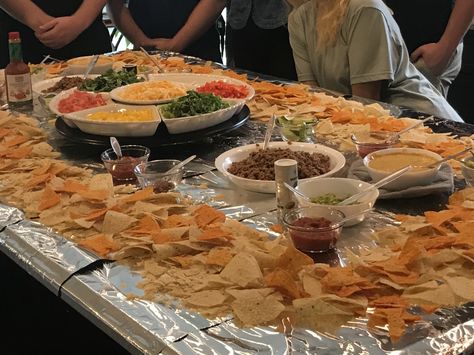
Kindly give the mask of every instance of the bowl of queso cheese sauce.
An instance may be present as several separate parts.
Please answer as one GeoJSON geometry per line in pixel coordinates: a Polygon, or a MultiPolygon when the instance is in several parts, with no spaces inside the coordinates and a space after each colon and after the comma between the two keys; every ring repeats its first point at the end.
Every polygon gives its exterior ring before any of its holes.
{"type": "Polygon", "coordinates": [[[434,167],[427,167],[443,158],[439,155],[427,150],[415,148],[389,148],[383,150],[374,152],[367,155],[363,160],[365,166],[373,182],[377,182],[392,173],[407,166],[412,166],[411,170],[407,172],[396,180],[384,186],[384,189],[391,190],[400,190],[414,186],[427,185],[431,183],[436,176],[440,168],[439,164],[434,167]]]}

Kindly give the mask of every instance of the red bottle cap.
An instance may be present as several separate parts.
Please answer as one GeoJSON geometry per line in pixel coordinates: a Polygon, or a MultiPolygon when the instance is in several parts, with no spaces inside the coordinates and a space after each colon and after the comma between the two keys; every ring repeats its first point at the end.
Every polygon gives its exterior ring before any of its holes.
{"type": "Polygon", "coordinates": [[[9,40],[16,40],[20,39],[20,33],[18,32],[9,32],[8,35],[9,40]]]}

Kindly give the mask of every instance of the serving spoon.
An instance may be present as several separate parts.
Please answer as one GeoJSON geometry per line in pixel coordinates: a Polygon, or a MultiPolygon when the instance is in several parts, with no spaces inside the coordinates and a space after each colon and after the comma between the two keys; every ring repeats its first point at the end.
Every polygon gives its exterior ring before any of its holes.
{"type": "Polygon", "coordinates": [[[345,217],[342,219],[334,223],[331,223],[331,228],[335,228],[345,224],[347,222],[361,215],[363,215],[373,210],[371,209],[373,208],[369,208],[364,210],[363,210],[345,217]]]}
{"type": "Polygon", "coordinates": [[[351,196],[338,203],[337,205],[342,206],[351,204],[358,201],[362,197],[368,193],[375,189],[383,186],[397,179],[408,171],[412,169],[410,165],[398,170],[382,179],[363,190],[358,193],[351,196]]]}
{"type": "Polygon", "coordinates": [[[423,168],[433,168],[445,162],[458,157],[462,155],[467,152],[472,150],[472,147],[469,147],[459,152],[449,155],[442,159],[426,165],[420,166],[423,168]]]}
{"type": "Polygon", "coordinates": [[[121,159],[123,155],[121,149],[121,147],[118,141],[115,137],[111,136],[110,139],[110,143],[114,152],[117,156],[118,160],[120,160],[121,159]]]}
{"type": "Polygon", "coordinates": [[[190,162],[197,157],[195,156],[197,155],[192,155],[179,163],[164,173],[165,175],[174,173],[190,162]]]}
{"type": "Polygon", "coordinates": [[[152,63],[156,66],[159,73],[163,73],[164,71],[158,61],[148,53],[148,51],[142,47],[139,47],[139,48],[152,63]]]}
{"type": "Polygon", "coordinates": [[[284,182],[285,187],[287,188],[296,195],[300,196],[302,198],[307,202],[310,202],[311,204],[311,199],[307,196],[290,185],[288,183],[284,182]]]}
{"type": "Polygon", "coordinates": [[[434,116],[430,116],[426,118],[422,120],[421,120],[414,124],[405,128],[400,131],[396,132],[388,138],[386,142],[392,142],[396,140],[403,134],[411,130],[420,126],[424,123],[434,118],[434,116]]]}
{"type": "Polygon", "coordinates": [[[92,57],[84,74],[83,77],[84,80],[88,78],[87,77],[94,67],[97,62],[99,58],[99,54],[98,56],[97,54],[92,57]]]}
{"type": "Polygon", "coordinates": [[[272,133],[275,125],[276,117],[273,113],[271,118],[267,124],[266,129],[263,146],[263,150],[266,150],[271,139],[272,133]]]}

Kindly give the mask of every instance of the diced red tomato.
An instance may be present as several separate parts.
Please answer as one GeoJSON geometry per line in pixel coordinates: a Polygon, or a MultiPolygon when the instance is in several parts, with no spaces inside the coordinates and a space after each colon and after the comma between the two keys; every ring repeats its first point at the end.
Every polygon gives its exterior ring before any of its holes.
{"type": "Polygon", "coordinates": [[[236,85],[224,82],[225,81],[212,81],[204,84],[196,89],[197,92],[204,93],[212,93],[215,95],[226,98],[245,98],[249,92],[247,87],[242,85],[236,85]]]}
{"type": "Polygon", "coordinates": [[[69,96],[59,101],[58,107],[58,111],[62,113],[67,113],[74,112],[94,107],[102,106],[106,105],[106,101],[101,94],[93,94],[77,90],[76,90],[69,96]]]}

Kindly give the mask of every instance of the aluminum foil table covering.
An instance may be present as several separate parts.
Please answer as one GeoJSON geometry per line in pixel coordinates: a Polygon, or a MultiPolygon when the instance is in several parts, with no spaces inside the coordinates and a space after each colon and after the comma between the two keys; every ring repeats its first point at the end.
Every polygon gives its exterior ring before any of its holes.
{"type": "Polygon", "coordinates": [[[0,205],[0,230],[5,227],[12,224],[16,223],[24,219],[24,215],[23,212],[18,209],[17,208],[1,204],[0,205]]]}
{"type": "Polygon", "coordinates": [[[98,259],[96,256],[82,249],[75,244],[65,239],[48,228],[36,222],[25,220],[18,223],[7,226],[0,235],[0,250],[16,261],[30,274],[50,290],[57,295],[63,282],[76,272],[86,267],[98,259]]]}

